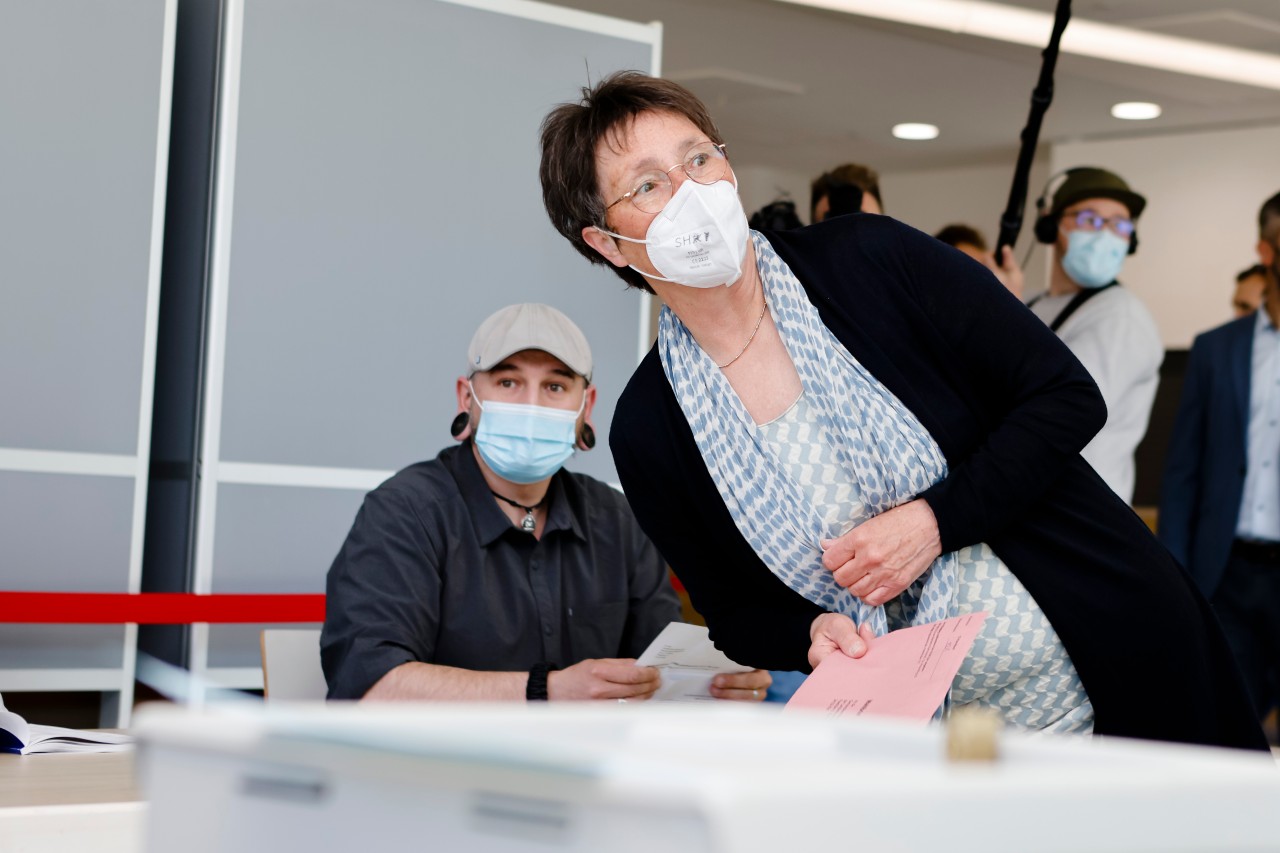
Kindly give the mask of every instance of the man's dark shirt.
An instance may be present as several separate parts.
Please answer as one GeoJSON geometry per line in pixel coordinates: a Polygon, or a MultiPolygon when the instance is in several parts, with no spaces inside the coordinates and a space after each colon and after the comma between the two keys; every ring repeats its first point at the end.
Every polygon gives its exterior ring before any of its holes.
{"type": "Polygon", "coordinates": [[[409,466],[369,493],[327,577],[327,613],[321,641],[321,656],[331,699],[361,698],[384,674],[403,663],[417,661],[483,671],[525,671],[542,660],[564,667],[588,658],[636,657],[671,620],[679,619],[679,605],[660,555],[636,524],[623,494],[588,476],[561,471],[552,478],[545,530],[539,540],[515,527],[494,501],[468,443],[443,450],[435,460],[409,466]]]}

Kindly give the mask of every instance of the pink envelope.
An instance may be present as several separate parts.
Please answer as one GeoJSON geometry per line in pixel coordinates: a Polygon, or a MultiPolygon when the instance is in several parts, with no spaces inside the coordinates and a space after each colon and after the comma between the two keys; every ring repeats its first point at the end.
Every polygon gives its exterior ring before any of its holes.
{"type": "Polygon", "coordinates": [[[828,716],[889,716],[926,723],[932,719],[981,628],[988,613],[980,612],[895,631],[874,639],[863,657],[854,659],[838,652],[829,655],[804,682],[787,704],[785,710],[804,709],[825,711],[828,716]]]}

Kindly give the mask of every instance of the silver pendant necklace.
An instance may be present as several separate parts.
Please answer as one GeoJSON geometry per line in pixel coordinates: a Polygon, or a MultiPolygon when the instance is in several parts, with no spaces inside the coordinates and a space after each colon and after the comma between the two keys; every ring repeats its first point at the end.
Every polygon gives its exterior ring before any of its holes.
{"type": "Polygon", "coordinates": [[[536,527],[535,510],[543,506],[546,502],[549,495],[549,489],[540,501],[531,506],[524,505],[506,497],[492,490],[490,490],[493,495],[500,500],[519,509],[524,510],[526,514],[520,523],[521,530],[528,533],[533,533],[536,527]]]}

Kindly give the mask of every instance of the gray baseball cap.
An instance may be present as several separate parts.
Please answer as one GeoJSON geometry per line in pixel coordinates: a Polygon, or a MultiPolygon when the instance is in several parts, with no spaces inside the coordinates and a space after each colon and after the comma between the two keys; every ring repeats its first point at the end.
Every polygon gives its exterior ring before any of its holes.
{"type": "Polygon", "coordinates": [[[535,303],[523,303],[506,307],[489,316],[478,327],[468,347],[467,375],[489,370],[507,357],[517,352],[533,349],[544,351],[555,357],[590,383],[593,369],[592,357],[588,342],[579,328],[564,314],[551,306],[535,303]]]}

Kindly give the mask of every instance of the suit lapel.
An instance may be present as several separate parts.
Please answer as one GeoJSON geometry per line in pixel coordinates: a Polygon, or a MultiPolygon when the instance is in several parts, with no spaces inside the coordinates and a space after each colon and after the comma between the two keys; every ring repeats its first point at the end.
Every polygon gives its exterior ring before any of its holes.
{"type": "Polygon", "coordinates": [[[1228,357],[1234,394],[1234,407],[1240,418],[1240,424],[1248,424],[1250,396],[1250,379],[1252,356],[1252,346],[1256,321],[1241,325],[1239,332],[1232,336],[1228,357]]]}

